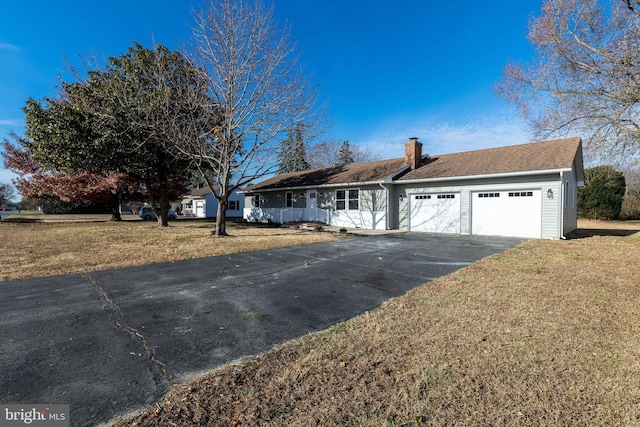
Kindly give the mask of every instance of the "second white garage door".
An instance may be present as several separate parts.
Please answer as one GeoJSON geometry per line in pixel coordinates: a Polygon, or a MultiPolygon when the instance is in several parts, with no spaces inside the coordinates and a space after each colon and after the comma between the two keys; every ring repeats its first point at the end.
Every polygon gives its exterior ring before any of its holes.
{"type": "Polygon", "coordinates": [[[525,190],[513,191],[504,191],[476,192],[472,194],[472,234],[487,235],[494,235],[537,238],[541,237],[541,221],[542,211],[540,190],[525,190]]]}
{"type": "Polygon", "coordinates": [[[414,231],[444,233],[460,233],[460,193],[442,193],[440,194],[415,194],[411,195],[410,204],[410,230],[414,231]]]}

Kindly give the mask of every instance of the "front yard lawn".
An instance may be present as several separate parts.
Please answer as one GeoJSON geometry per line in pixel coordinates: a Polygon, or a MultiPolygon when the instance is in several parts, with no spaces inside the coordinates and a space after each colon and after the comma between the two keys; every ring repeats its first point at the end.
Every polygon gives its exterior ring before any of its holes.
{"type": "MultiPolygon", "coordinates": [[[[321,233],[281,228],[273,229],[228,222],[230,237],[213,239],[210,234],[214,222],[179,220],[170,222],[170,227],[158,227],[156,222],[145,222],[140,220],[116,222],[44,223],[20,223],[0,222],[0,239],[5,249],[0,260],[0,281],[93,271],[162,262],[170,262],[193,258],[332,240],[339,237],[329,233],[321,233]]],[[[55,216],[60,220],[69,220],[68,216],[55,216]]]]}

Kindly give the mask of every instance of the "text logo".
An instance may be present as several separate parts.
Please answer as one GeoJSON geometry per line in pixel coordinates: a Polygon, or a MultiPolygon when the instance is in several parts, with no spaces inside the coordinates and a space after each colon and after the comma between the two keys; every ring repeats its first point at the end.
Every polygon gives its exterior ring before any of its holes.
{"type": "Polygon", "coordinates": [[[52,427],[69,427],[70,423],[69,414],[69,405],[55,404],[48,405],[44,404],[11,404],[7,405],[0,405],[0,427],[23,426],[52,427]]]}

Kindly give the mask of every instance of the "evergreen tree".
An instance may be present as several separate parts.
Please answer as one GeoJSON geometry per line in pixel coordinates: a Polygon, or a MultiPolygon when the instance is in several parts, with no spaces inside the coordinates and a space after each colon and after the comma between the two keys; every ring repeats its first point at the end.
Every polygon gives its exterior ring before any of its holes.
{"type": "Polygon", "coordinates": [[[306,158],[306,150],[303,137],[304,129],[304,125],[298,124],[289,133],[287,138],[282,142],[278,159],[278,173],[288,173],[308,170],[310,166],[306,158]]]}
{"type": "MultiPolygon", "coordinates": [[[[210,120],[210,114],[203,109],[194,108],[192,97],[199,102],[210,101],[199,70],[181,54],[159,45],[149,49],[137,43],[118,57],[110,57],[101,69],[87,70],[87,77],[75,82],[62,81],[59,91],[55,96],[38,101],[30,98],[23,109],[26,115],[25,138],[16,138],[20,146],[11,160],[13,168],[25,178],[24,184],[38,184],[38,194],[44,185],[55,186],[47,195],[53,194],[63,200],[95,201],[95,197],[105,197],[113,193],[114,219],[118,216],[116,208],[121,195],[129,193],[130,183],[137,188],[143,185],[148,200],[156,211],[159,225],[167,226],[170,201],[178,198],[187,191],[190,160],[177,158],[176,135],[183,139],[200,139],[204,125],[199,125],[210,120]],[[88,187],[95,188],[95,195],[85,195],[88,187]],[[78,176],[82,176],[92,185],[84,185],[78,176]]],[[[4,146],[7,153],[12,149],[7,141],[4,146]]],[[[25,192],[26,197],[41,197],[25,192]]]]}
{"type": "Polygon", "coordinates": [[[345,140],[342,145],[335,166],[342,166],[355,163],[354,154],[350,147],[348,140],[345,140]]]}
{"type": "MultiPolygon", "coordinates": [[[[338,163],[343,143],[336,139],[322,141],[308,147],[308,154],[307,158],[310,163],[310,169],[323,168],[328,168],[335,167],[338,163]]],[[[370,162],[380,160],[380,156],[369,148],[356,145],[349,144],[349,149],[354,163],[359,163],[370,162]]]]}
{"type": "Polygon", "coordinates": [[[585,169],[585,186],[579,189],[578,196],[578,213],[581,218],[602,219],[616,219],[620,213],[626,189],[625,179],[623,174],[617,171],[611,166],[599,166],[585,169]]]}

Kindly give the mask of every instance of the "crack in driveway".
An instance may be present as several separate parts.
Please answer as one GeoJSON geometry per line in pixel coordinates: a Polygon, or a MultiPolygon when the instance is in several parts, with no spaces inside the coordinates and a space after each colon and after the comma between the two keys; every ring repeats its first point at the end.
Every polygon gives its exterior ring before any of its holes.
{"type": "Polygon", "coordinates": [[[156,358],[156,352],[150,345],[145,336],[137,329],[122,322],[123,312],[119,305],[114,302],[103,288],[88,274],[83,274],[83,277],[87,279],[95,288],[108,305],[115,310],[117,314],[114,320],[114,323],[117,328],[127,331],[139,339],[143,348],[149,355],[149,360],[160,368],[163,377],[168,380],[174,385],[176,382],[175,378],[169,374],[165,364],[156,358]]]}

